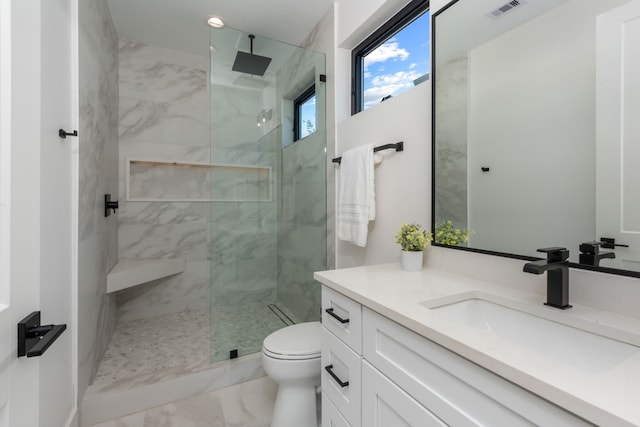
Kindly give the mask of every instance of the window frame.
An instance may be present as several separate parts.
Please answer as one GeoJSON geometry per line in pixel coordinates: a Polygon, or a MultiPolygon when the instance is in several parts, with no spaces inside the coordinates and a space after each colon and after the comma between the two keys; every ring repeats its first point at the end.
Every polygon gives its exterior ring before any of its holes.
{"type": "Polygon", "coordinates": [[[413,0],[375,31],[362,42],[352,50],[352,90],[351,114],[353,115],[363,111],[363,103],[364,71],[363,63],[366,56],[380,46],[394,35],[399,32],[424,13],[429,10],[429,0],[413,0]]]}
{"type": "MultiPolygon", "coordinates": [[[[297,141],[301,139],[301,125],[300,121],[301,117],[300,110],[303,104],[310,99],[316,95],[315,87],[315,83],[314,83],[296,98],[293,103],[294,112],[293,131],[294,135],[293,142],[297,141]]],[[[317,119],[317,113],[316,115],[316,121],[317,119]]]]}

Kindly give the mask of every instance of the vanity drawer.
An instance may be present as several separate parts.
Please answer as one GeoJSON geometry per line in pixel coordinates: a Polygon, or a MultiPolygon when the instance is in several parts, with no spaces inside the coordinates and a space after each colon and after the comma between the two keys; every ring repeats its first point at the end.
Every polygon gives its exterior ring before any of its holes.
{"type": "Polygon", "coordinates": [[[336,336],[350,347],[354,351],[359,354],[362,354],[362,309],[360,304],[331,289],[323,286],[322,291],[322,324],[336,336]]]}
{"type": "Polygon", "coordinates": [[[362,372],[362,425],[369,427],[385,427],[396,426],[419,427],[445,427],[446,425],[432,413],[365,361],[363,361],[362,372]]]}
{"type": "Polygon", "coordinates": [[[331,401],[323,391],[322,400],[322,411],[321,415],[322,419],[322,427],[351,427],[348,423],[336,408],[331,401]]]}
{"type": "Polygon", "coordinates": [[[364,307],[363,312],[363,357],[375,367],[447,424],[458,426],[484,426],[488,425],[523,426],[539,425],[550,426],[567,426],[590,425],[581,419],[488,371],[419,335],[364,307]]]}
{"type": "Polygon", "coordinates": [[[321,378],[322,390],[349,423],[351,427],[360,427],[361,413],[361,357],[355,353],[325,328],[322,328],[322,354],[321,359],[322,369],[321,378]]]}

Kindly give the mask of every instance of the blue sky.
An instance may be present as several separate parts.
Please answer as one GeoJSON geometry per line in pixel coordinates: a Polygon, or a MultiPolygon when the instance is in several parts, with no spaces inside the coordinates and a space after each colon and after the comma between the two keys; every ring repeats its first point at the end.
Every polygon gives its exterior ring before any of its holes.
{"type": "Polygon", "coordinates": [[[316,97],[315,95],[307,101],[301,106],[300,113],[301,126],[300,131],[300,138],[303,138],[316,131],[316,97]],[[311,122],[313,126],[311,132],[308,131],[307,120],[311,122]]]}
{"type": "Polygon", "coordinates": [[[382,97],[389,95],[394,96],[403,91],[414,86],[413,80],[429,72],[429,45],[430,31],[429,10],[364,58],[364,109],[368,108],[379,103],[382,97]]]}

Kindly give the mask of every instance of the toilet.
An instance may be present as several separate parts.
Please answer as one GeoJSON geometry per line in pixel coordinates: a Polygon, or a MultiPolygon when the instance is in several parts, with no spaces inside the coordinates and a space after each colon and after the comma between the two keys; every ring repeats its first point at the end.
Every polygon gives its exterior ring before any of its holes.
{"type": "Polygon", "coordinates": [[[275,332],[266,337],[263,343],[262,356],[263,367],[268,376],[276,382],[279,386],[272,417],[271,427],[317,427],[316,388],[320,385],[321,367],[321,322],[307,322],[286,327],[275,332]]]}

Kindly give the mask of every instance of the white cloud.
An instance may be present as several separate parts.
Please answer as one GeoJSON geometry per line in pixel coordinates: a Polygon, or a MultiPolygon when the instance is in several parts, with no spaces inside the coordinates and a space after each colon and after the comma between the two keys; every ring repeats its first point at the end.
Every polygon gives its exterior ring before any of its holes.
{"type": "Polygon", "coordinates": [[[368,54],[364,59],[364,64],[365,70],[370,65],[375,63],[384,62],[390,59],[397,61],[400,60],[406,60],[409,56],[409,52],[403,48],[399,48],[399,43],[394,39],[390,39],[368,54]]]}
{"type": "Polygon", "coordinates": [[[415,71],[398,71],[397,73],[376,76],[370,81],[374,87],[383,86],[395,84],[401,84],[407,86],[413,86],[413,80],[421,76],[421,74],[415,71]]]}
{"type": "Polygon", "coordinates": [[[400,71],[393,74],[382,75],[374,77],[371,81],[373,87],[366,89],[363,95],[365,108],[367,108],[380,102],[382,98],[388,95],[394,95],[394,96],[403,90],[413,86],[413,81],[422,75],[414,71],[400,71]]]}
{"type": "Polygon", "coordinates": [[[417,63],[413,63],[409,65],[409,69],[415,69],[418,65],[417,63]]]}
{"type": "Polygon", "coordinates": [[[400,84],[391,84],[393,85],[382,86],[370,88],[365,91],[363,96],[365,108],[368,108],[374,105],[379,103],[383,97],[390,95],[403,88],[404,85],[400,84]]]}

